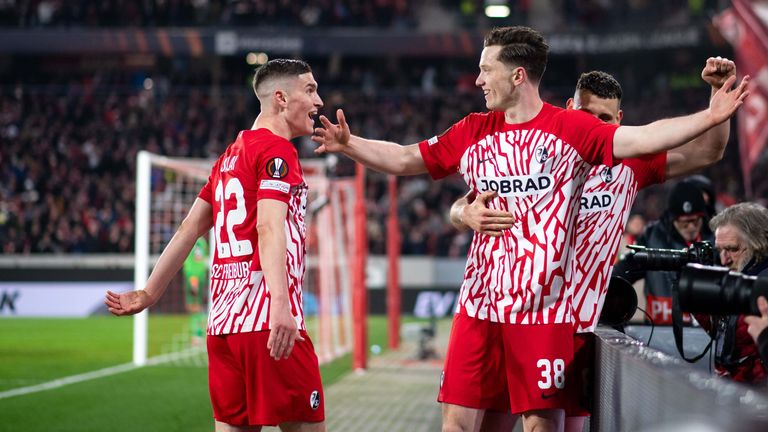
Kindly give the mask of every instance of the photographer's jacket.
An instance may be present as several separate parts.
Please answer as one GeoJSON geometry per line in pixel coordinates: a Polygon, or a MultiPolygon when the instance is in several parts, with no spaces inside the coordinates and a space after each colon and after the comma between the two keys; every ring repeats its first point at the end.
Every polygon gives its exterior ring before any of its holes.
{"type": "MultiPolygon", "coordinates": [[[[699,322],[708,332],[712,333],[712,317],[717,324],[716,335],[717,339],[715,363],[715,369],[718,375],[729,377],[736,381],[752,384],[764,384],[768,378],[768,372],[765,364],[761,358],[758,347],[747,331],[748,326],[744,320],[745,315],[718,317],[701,316],[697,314],[696,318],[699,322]]],[[[753,276],[768,277],[768,258],[759,262],[751,261],[745,268],[742,273],[753,276]]]]}

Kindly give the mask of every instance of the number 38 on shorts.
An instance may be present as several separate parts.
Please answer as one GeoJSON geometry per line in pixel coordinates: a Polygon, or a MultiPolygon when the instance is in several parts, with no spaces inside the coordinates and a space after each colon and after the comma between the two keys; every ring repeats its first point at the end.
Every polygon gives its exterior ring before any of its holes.
{"type": "Polygon", "coordinates": [[[542,379],[537,382],[539,389],[551,389],[553,386],[558,389],[563,389],[565,386],[565,363],[563,359],[539,359],[537,362],[537,367],[540,371],[542,379]]]}

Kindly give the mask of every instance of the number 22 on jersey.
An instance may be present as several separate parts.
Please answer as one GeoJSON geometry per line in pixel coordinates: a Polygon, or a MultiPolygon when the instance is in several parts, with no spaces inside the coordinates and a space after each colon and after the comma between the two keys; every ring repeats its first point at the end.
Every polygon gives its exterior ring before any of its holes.
{"type": "Polygon", "coordinates": [[[225,258],[249,255],[253,253],[253,248],[250,239],[238,240],[235,235],[235,227],[243,223],[247,215],[244,194],[244,190],[240,181],[236,178],[231,178],[227,182],[225,187],[220,180],[216,186],[214,199],[219,203],[219,211],[216,216],[214,231],[217,245],[217,250],[219,258],[225,258]],[[236,204],[235,209],[225,209],[225,202],[233,195],[235,196],[236,204]],[[229,242],[223,242],[221,238],[221,231],[225,224],[229,242]]]}

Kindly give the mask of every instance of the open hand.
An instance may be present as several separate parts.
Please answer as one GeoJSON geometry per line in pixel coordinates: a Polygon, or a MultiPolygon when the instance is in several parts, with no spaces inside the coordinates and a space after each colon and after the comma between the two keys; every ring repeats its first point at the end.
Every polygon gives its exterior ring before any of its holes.
{"type": "Polygon", "coordinates": [[[736,81],[736,75],[731,75],[725,82],[723,86],[714,94],[710,100],[710,106],[709,108],[710,114],[715,124],[719,124],[730,118],[738,109],[743,103],[744,99],[748,96],[749,92],[747,88],[750,78],[749,76],[745,76],[736,88],[731,88],[736,81]]]}
{"type": "Polygon", "coordinates": [[[326,116],[322,115],[318,118],[324,127],[316,128],[311,139],[319,145],[315,150],[317,154],[342,152],[348,144],[350,139],[350,130],[346,120],[342,109],[338,109],[337,112],[338,125],[333,124],[326,116]]]}
{"type": "Polygon", "coordinates": [[[132,315],[138,313],[153,304],[153,300],[145,290],[138,290],[121,293],[115,293],[111,291],[107,291],[105,302],[109,312],[117,316],[132,315]]]}
{"type": "Polygon", "coordinates": [[[503,235],[503,230],[511,228],[514,224],[516,220],[512,213],[488,208],[488,202],[497,196],[497,191],[487,191],[478,195],[471,203],[466,205],[462,210],[461,217],[462,222],[473,230],[480,233],[494,237],[499,237],[503,235]]]}

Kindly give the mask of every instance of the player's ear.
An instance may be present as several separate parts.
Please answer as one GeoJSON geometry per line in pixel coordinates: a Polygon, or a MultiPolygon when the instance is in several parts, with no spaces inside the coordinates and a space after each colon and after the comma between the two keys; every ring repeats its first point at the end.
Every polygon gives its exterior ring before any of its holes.
{"type": "Polygon", "coordinates": [[[617,123],[620,124],[623,118],[623,110],[619,110],[618,112],[617,119],[617,123]]]}
{"type": "Polygon", "coordinates": [[[566,103],[566,109],[574,109],[574,98],[568,98],[567,102],[566,103]]]}
{"type": "Polygon", "coordinates": [[[276,89],[273,94],[273,101],[275,105],[279,107],[284,107],[283,108],[287,106],[287,92],[281,89],[276,89]]]}
{"type": "Polygon", "coordinates": [[[516,86],[520,85],[528,79],[527,72],[524,67],[516,67],[513,71],[512,76],[513,84],[516,86]]]}

